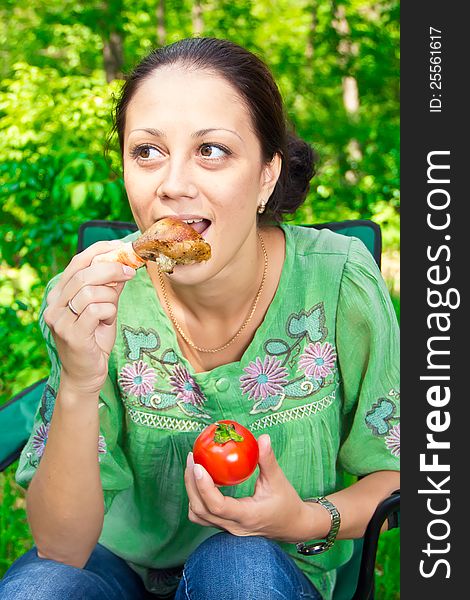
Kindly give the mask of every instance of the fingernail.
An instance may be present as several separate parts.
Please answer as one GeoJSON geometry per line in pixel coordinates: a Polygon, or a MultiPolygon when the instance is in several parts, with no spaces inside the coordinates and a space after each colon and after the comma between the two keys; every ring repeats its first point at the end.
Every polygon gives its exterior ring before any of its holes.
{"type": "Polygon", "coordinates": [[[271,440],[269,434],[262,434],[258,439],[258,440],[261,444],[265,446],[266,450],[269,450],[271,446],[271,440]]]}
{"type": "Polygon", "coordinates": [[[194,467],[194,474],[195,478],[199,480],[200,479],[203,477],[203,471],[201,466],[197,464],[195,464],[194,467]]]}
{"type": "Polygon", "coordinates": [[[135,275],[136,271],[131,267],[127,265],[123,265],[122,268],[125,275],[131,276],[135,275]]]}
{"type": "Polygon", "coordinates": [[[191,468],[192,467],[194,466],[193,452],[189,452],[187,458],[187,466],[191,468]]]}

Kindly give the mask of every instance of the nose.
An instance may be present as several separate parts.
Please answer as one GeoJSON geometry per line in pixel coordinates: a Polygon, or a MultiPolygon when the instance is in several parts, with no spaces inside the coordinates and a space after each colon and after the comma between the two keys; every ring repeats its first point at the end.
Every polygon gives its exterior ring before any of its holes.
{"type": "Polygon", "coordinates": [[[157,186],[156,193],[159,198],[164,199],[195,198],[197,192],[197,187],[195,183],[191,166],[185,161],[183,157],[179,158],[175,157],[169,159],[167,163],[161,170],[162,178],[157,186]]]}

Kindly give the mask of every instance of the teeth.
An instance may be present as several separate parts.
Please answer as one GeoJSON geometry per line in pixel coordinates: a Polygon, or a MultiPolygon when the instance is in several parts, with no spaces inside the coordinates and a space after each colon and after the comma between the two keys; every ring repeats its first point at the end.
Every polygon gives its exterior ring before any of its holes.
{"type": "Polygon", "coordinates": [[[184,220],[182,221],[188,224],[199,223],[203,221],[202,217],[201,219],[190,219],[184,220]]]}

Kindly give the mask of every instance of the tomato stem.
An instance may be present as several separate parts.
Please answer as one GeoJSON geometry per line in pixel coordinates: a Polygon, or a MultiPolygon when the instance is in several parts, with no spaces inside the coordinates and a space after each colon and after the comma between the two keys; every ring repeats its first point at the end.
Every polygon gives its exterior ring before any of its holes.
{"type": "Polygon", "coordinates": [[[214,433],[214,442],[220,444],[224,444],[231,440],[237,442],[241,442],[244,440],[243,436],[237,433],[233,424],[217,423],[216,429],[214,433]]]}

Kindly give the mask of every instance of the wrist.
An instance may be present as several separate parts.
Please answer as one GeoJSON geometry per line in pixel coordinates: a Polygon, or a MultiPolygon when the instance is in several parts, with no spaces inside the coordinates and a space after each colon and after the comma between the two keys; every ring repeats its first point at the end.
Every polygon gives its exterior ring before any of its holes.
{"type": "Polygon", "coordinates": [[[304,517],[303,521],[304,525],[303,530],[304,533],[303,540],[322,539],[326,538],[331,528],[331,518],[329,513],[322,505],[313,502],[303,501],[304,509],[304,517]]]}
{"type": "MultiPolygon", "coordinates": [[[[329,521],[329,528],[327,533],[323,535],[314,535],[312,539],[317,541],[310,543],[300,542],[296,544],[297,550],[300,554],[310,556],[319,554],[328,550],[334,545],[341,523],[341,516],[336,506],[331,501],[324,497],[310,498],[304,502],[312,503],[316,506],[323,509],[328,513],[329,521]]],[[[320,521],[318,521],[318,531],[321,529],[320,521]]],[[[321,515],[317,510],[319,520],[321,515]]]]}
{"type": "Polygon", "coordinates": [[[76,404],[83,406],[84,403],[91,404],[95,403],[98,404],[99,395],[99,391],[91,390],[85,388],[71,379],[62,371],[58,391],[58,399],[62,404],[66,403],[68,405],[73,406],[76,404]]]}

